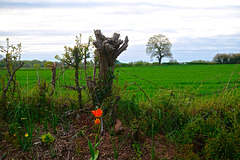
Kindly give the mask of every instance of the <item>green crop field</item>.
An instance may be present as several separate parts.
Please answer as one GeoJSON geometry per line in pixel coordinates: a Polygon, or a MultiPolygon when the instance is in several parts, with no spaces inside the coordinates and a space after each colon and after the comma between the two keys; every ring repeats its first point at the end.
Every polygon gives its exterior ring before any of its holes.
{"type": "MultiPolygon", "coordinates": [[[[200,94],[213,92],[221,90],[228,84],[231,84],[236,81],[239,77],[240,69],[240,65],[164,65],[160,66],[149,66],[127,67],[120,67],[115,69],[115,73],[117,74],[117,80],[120,85],[135,83],[139,86],[133,85],[129,85],[127,89],[128,91],[132,91],[139,90],[140,86],[149,96],[151,96],[160,89],[168,89],[176,91],[186,91],[195,93],[200,94]]],[[[38,78],[37,74],[37,70],[31,69],[22,69],[17,72],[17,78],[19,83],[23,88],[28,82],[29,86],[37,82],[38,78]]],[[[74,85],[74,70],[67,70],[64,74],[60,76],[61,84],[74,85]]],[[[45,80],[50,83],[51,79],[51,69],[43,69],[38,71],[39,76],[40,80],[45,80]]],[[[83,85],[85,83],[84,79],[81,80],[83,85]]],[[[137,91],[137,93],[142,93],[139,91],[137,91]]],[[[60,69],[58,72],[61,73],[60,69]]]]}
{"type": "Polygon", "coordinates": [[[239,78],[240,66],[232,65],[175,65],[171,66],[156,66],[134,67],[119,68],[119,82],[123,84],[125,80],[129,83],[135,82],[145,90],[151,92],[163,87],[164,88],[172,90],[188,90],[192,92],[203,93],[213,92],[223,88],[229,83],[230,84],[239,78]],[[153,83],[149,83],[149,81],[153,83]]]}

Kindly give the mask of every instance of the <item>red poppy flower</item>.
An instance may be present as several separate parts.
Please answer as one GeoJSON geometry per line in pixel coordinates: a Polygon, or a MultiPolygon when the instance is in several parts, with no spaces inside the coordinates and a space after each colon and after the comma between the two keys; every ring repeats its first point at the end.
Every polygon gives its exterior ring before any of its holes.
{"type": "Polygon", "coordinates": [[[99,124],[100,122],[101,121],[97,118],[95,121],[95,124],[99,124]]]}
{"type": "Polygon", "coordinates": [[[101,109],[98,109],[95,111],[92,110],[93,115],[96,117],[101,117],[101,116],[103,112],[101,109]]]}

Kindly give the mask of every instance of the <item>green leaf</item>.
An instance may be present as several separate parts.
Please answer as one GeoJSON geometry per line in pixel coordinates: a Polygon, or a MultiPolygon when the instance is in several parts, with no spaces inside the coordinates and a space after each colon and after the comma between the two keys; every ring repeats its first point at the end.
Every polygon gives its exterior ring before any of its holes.
{"type": "Polygon", "coordinates": [[[96,150],[94,156],[95,157],[91,157],[90,160],[97,160],[97,159],[99,155],[99,150],[96,150]]]}
{"type": "Polygon", "coordinates": [[[94,158],[95,154],[93,149],[91,141],[88,139],[88,143],[91,155],[92,158],[94,158]]]}
{"type": "Polygon", "coordinates": [[[98,143],[97,142],[94,146],[94,150],[96,150],[97,146],[98,146],[102,139],[103,138],[101,138],[98,143]]]}
{"type": "Polygon", "coordinates": [[[93,147],[91,142],[88,138],[84,133],[83,131],[82,133],[86,138],[88,140],[88,144],[90,151],[91,155],[91,159],[94,158],[95,153],[94,152],[93,147]]]}
{"type": "Polygon", "coordinates": [[[94,160],[98,160],[97,159],[99,155],[99,150],[97,150],[95,151],[94,160]]]}

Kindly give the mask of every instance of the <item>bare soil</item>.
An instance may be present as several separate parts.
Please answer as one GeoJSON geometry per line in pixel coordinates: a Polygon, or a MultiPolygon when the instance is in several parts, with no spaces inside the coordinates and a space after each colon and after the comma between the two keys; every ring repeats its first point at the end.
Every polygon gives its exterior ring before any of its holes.
{"type": "MultiPolygon", "coordinates": [[[[97,132],[96,126],[94,123],[94,119],[86,116],[82,116],[75,122],[69,125],[68,132],[63,128],[59,126],[57,129],[57,134],[53,134],[53,130],[49,128],[49,132],[55,137],[54,143],[50,146],[45,145],[41,141],[41,135],[48,133],[44,131],[43,125],[39,125],[40,130],[38,134],[35,130],[33,144],[28,152],[22,152],[18,145],[12,141],[7,141],[4,136],[8,131],[8,127],[1,127],[0,156],[0,160],[14,160],[12,159],[23,160],[34,159],[43,160],[47,159],[52,160],[74,160],[72,159],[86,160],[90,159],[91,155],[88,146],[88,142],[86,138],[81,134],[81,130],[84,130],[85,135],[94,143],[97,132]]],[[[158,134],[154,136],[153,140],[143,134],[140,134],[138,142],[134,140],[132,131],[127,127],[123,125],[123,130],[117,134],[114,134],[110,131],[106,131],[102,137],[102,140],[97,148],[99,151],[99,156],[98,160],[114,160],[114,138],[115,140],[115,146],[118,151],[119,155],[118,160],[136,160],[140,159],[145,160],[151,160],[152,155],[156,155],[154,159],[175,159],[177,154],[176,147],[167,140],[164,135],[158,134]],[[155,154],[151,154],[153,150],[155,154]]]]}

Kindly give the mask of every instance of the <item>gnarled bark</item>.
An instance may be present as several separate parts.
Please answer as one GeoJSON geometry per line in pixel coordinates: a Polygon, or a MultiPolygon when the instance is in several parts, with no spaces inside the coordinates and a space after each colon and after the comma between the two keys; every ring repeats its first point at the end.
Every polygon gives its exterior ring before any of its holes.
{"type": "Polygon", "coordinates": [[[96,88],[97,86],[97,92],[95,88],[94,90],[96,91],[95,93],[97,96],[98,102],[100,102],[107,97],[111,96],[112,90],[112,84],[114,76],[114,72],[115,62],[117,58],[123,51],[127,49],[128,45],[128,37],[126,36],[124,41],[120,39],[120,34],[116,33],[115,32],[111,38],[109,38],[104,36],[101,32],[101,30],[95,30],[94,32],[96,39],[93,43],[93,44],[96,48],[97,49],[95,53],[98,58],[99,65],[98,82],[96,88]]]}

